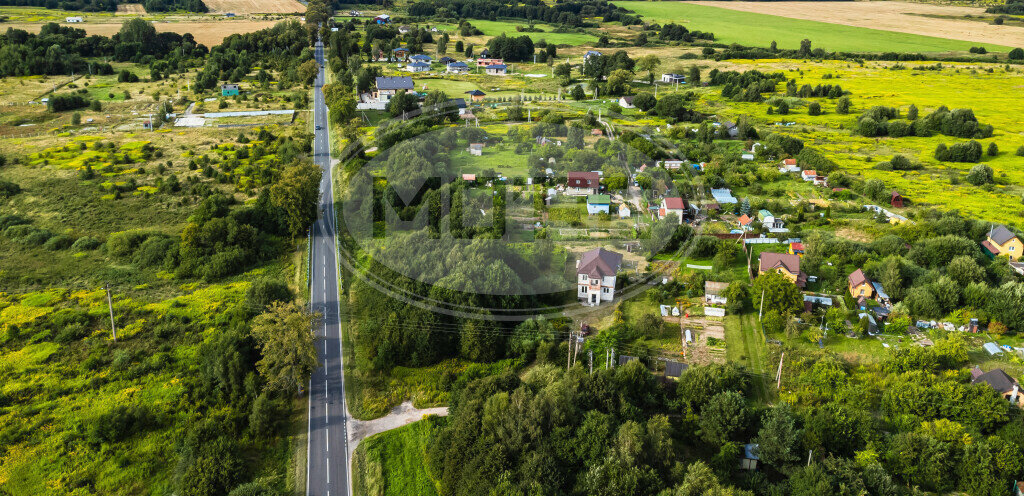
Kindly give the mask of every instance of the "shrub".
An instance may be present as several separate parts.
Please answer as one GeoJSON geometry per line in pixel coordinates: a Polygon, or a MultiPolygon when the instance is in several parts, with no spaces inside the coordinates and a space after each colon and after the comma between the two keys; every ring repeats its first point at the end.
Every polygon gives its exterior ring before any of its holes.
{"type": "Polygon", "coordinates": [[[67,249],[73,245],[74,241],[72,237],[65,235],[58,235],[51,238],[44,243],[43,247],[48,250],[54,251],[67,249]]]}
{"type": "Polygon", "coordinates": [[[280,281],[269,279],[258,279],[252,283],[246,293],[246,304],[252,311],[261,312],[272,303],[276,301],[280,301],[285,302],[290,301],[293,297],[292,293],[286,284],[280,281]]]}
{"type": "Polygon", "coordinates": [[[935,158],[940,161],[961,162],[970,163],[979,161],[982,154],[982,148],[979,142],[973,141],[958,143],[948,147],[944,144],[939,144],[935,151],[935,158]]]}
{"type": "Polygon", "coordinates": [[[993,170],[988,166],[984,164],[978,164],[971,168],[966,178],[969,183],[976,186],[984,185],[992,182],[994,177],[993,170]]]}
{"type": "Polygon", "coordinates": [[[94,250],[102,244],[101,241],[93,237],[86,236],[77,239],[71,246],[71,249],[76,252],[81,252],[94,250]]]}
{"type": "Polygon", "coordinates": [[[0,198],[8,198],[13,196],[21,192],[20,186],[15,183],[8,181],[0,180],[0,198]]]}
{"type": "Polygon", "coordinates": [[[817,116],[821,114],[821,107],[819,103],[815,102],[812,102],[808,107],[808,114],[812,116],[817,116]]]}
{"type": "Polygon", "coordinates": [[[167,237],[157,236],[152,236],[145,240],[134,253],[134,261],[141,267],[153,267],[162,265],[176,247],[176,240],[167,237]]]}
{"type": "Polygon", "coordinates": [[[8,238],[17,240],[24,237],[29,235],[35,230],[32,226],[25,224],[18,224],[7,227],[4,231],[4,236],[8,238]]]}
{"type": "Polygon", "coordinates": [[[135,251],[147,238],[148,234],[135,231],[124,231],[112,233],[108,238],[106,244],[106,253],[112,257],[125,259],[129,258],[135,251]]]}
{"type": "Polygon", "coordinates": [[[998,148],[997,143],[994,142],[990,143],[987,149],[987,155],[991,157],[998,155],[998,148]]]}
{"type": "Polygon", "coordinates": [[[837,100],[836,108],[836,112],[840,114],[848,114],[850,109],[850,103],[851,103],[849,98],[844,96],[837,100]]]}
{"type": "Polygon", "coordinates": [[[30,246],[40,246],[46,243],[53,235],[50,231],[43,229],[38,229],[33,231],[25,237],[21,238],[20,242],[25,245],[30,246]]]}
{"type": "MultiPolygon", "coordinates": [[[[1016,155],[1024,157],[1024,145],[1021,145],[1016,151],[1016,155]]],[[[2,227],[2,223],[0,223],[0,227],[2,227]]]]}
{"type": "Polygon", "coordinates": [[[1020,48],[1013,48],[1008,54],[1008,58],[1011,60],[1024,60],[1024,49],[1020,48]]]}

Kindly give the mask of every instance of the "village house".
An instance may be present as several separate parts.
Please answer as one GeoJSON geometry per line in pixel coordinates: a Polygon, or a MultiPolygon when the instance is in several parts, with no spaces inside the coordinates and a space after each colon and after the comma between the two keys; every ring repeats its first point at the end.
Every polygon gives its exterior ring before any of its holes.
{"type": "Polygon", "coordinates": [[[1005,399],[1019,407],[1024,407],[1024,395],[1020,395],[1020,390],[1018,382],[1001,369],[995,369],[983,373],[977,366],[971,372],[972,377],[971,384],[986,384],[998,393],[1005,399]]]}
{"type": "Polygon", "coordinates": [[[792,158],[788,159],[784,159],[781,163],[779,169],[778,169],[780,173],[793,173],[800,172],[800,168],[797,164],[797,160],[792,158]]]}
{"type": "Polygon", "coordinates": [[[753,220],[751,217],[746,214],[742,214],[737,220],[740,228],[745,231],[748,231],[752,229],[751,225],[753,220]]]}
{"type": "Polygon", "coordinates": [[[410,56],[410,60],[429,64],[432,62],[432,58],[430,56],[423,54],[417,54],[410,56]]]}
{"type": "Polygon", "coordinates": [[[662,75],[661,82],[671,84],[685,84],[685,76],[680,74],[671,73],[667,73],[662,75]]]}
{"type": "Polygon", "coordinates": [[[377,24],[388,24],[392,21],[390,15],[386,14],[382,14],[380,15],[379,15],[374,18],[374,22],[377,24]]]}
{"type": "Polygon", "coordinates": [[[681,169],[684,164],[683,160],[672,159],[670,160],[666,160],[658,161],[657,165],[664,168],[668,170],[677,170],[681,169]]]}
{"type": "Polygon", "coordinates": [[[757,216],[763,227],[770,229],[780,229],[784,227],[783,221],[774,216],[771,212],[765,209],[758,210],[757,216]]]}
{"type": "Polygon", "coordinates": [[[610,196],[605,194],[595,194],[593,195],[589,195],[587,199],[587,209],[588,215],[593,215],[603,213],[607,214],[610,213],[610,196]]]}
{"type": "Polygon", "coordinates": [[[798,242],[794,241],[789,243],[788,252],[790,254],[797,255],[802,257],[805,251],[802,242],[798,242]]]}
{"type": "Polygon", "coordinates": [[[473,156],[482,156],[482,151],[484,147],[484,143],[471,143],[469,146],[469,153],[473,156]]]}
{"type": "Polygon", "coordinates": [[[584,55],[584,60],[587,61],[593,57],[598,57],[602,55],[602,53],[598,51],[596,51],[590,50],[592,51],[587,51],[584,55]]]}
{"type": "Polygon", "coordinates": [[[237,84],[221,84],[221,92],[222,96],[232,96],[239,95],[240,91],[240,86],[237,84]]]}
{"type": "Polygon", "coordinates": [[[412,31],[412,27],[407,25],[403,25],[398,28],[398,32],[401,34],[407,34],[412,31]]]}
{"type": "Polygon", "coordinates": [[[484,68],[486,74],[489,75],[503,76],[507,75],[507,66],[503,64],[495,64],[493,65],[489,65],[484,68]]]}
{"type": "Polygon", "coordinates": [[[623,96],[618,100],[618,104],[623,108],[626,109],[630,109],[637,108],[633,104],[633,96],[623,96]]]}
{"type": "Polygon", "coordinates": [[[585,196],[598,194],[600,185],[600,176],[595,172],[569,172],[567,175],[567,180],[566,195],[573,196],[585,196]]]}
{"type": "Polygon", "coordinates": [[[631,217],[631,210],[627,204],[624,203],[618,206],[618,214],[620,219],[625,219],[631,217]]]}
{"type": "Polygon", "coordinates": [[[817,176],[817,172],[814,170],[804,170],[800,172],[802,180],[810,182],[813,181],[817,176]]]}
{"type": "Polygon", "coordinates": [[[851,295],[855,298],[872,298],[874,295],[874,287],[862,269],[858,269],[848,276],[848,289],[851,295]]]}
{"type": "Polygon", "coordinates": [[[687,201],[679,197],[668,197],[662,199],[661,203],[658,210],[659,218],[664,219],[668,215],[674,213],[677,217],[680,224],[688,217],[690,207],[687,201]]]}
{"type": "Polygon", "coordinates": [[[82,23],[84,22],[83,17],[79,16],[75,16],[71,17],[66,17],[66,22],[69,23],[82,23]]]}
{"type": "Polygon", "coordinates": [[[493,65],[503,65],[504,63],[503,59],[497,58],[480,58],[476,60],[477,67],[485,67],[493,65]]]}
{"type": "Polygon", "coordinates": [[[379,101],[387,102],[400,91],[413,91],[414,85],[411,77],[405,76],[398,77],[377,77],[375,81],[376,83],[376,90],[373,97],[379,101]]]}
{"type": "Polygon", "coordinates": [[[1003,225],[998,225],[989,230],[986,241],[982,242],[982,246],[987,254],[993,258],[997,256],[1004,255],[1008,256],[1011,261],[1016,261],[1024,250],[1024,245],[1019,238],[1003,225]]]}
{"type": "Polygon", "coordinates": [[[891,198],[890,203],[893,208],[904,208],[904,199],[898,191],[894,190],[891,193],[891,198]]]}
{"type": "Polygon", "coordinates": [[[485,93],[479,90],[471,90],[466,92],[466,94],[470,95],[471,101],[475,103],[478,103],[483,101],[486,95],[485,93]]]}
{"type": "Polygon", "coordinates": [[[392,55],[394,59],[399,61],[404,60],[409,56],[410,52],[408,48],[404,47],[399,47],[392,50],[392,55]]]}
{"type": "Polygon", "coordinates": [[[425,72],[429,71],[431,67],[429,63],[419,62],[413,62],[406,65],[406,70],[410,72],[425,72]]]}
{"type": "Polygon", "coordinates": [[[451,73],[460,74],[469,73],[469,66],[464,62],[453,62],[446,65],[446,72],[451,73]]]}
{"type": "Polygon", "coordinates": [[[590,306],[596,306],[605,301],[613,301],[616,282],[617,273],[620,268],[623,256],[621,254],[600,248],[585,252],[577,262],[577,274],[578,298],[590,306]]]}
{"type": "Polygon", "coordinates": [[[763,252],[759,255],[759,265],[758,274],[762,275],[769,272],[778,272],[794,283],[797,287],[802,288],[806,285],[807,275],[800,270],[800,256],[785,253],[763,252]]]}

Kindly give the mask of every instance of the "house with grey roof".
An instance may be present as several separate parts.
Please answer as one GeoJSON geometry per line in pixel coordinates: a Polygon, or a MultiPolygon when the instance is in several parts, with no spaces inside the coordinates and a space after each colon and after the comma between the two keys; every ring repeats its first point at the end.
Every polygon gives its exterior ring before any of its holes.
{"type": "Polygon", "coordinates": [[[584,252],[577,262],[577,275],[578,299],[591,306],[597,306],[604,302],[613,301],[615,292],[617,272],[621,268],[622,254],[599,248],[584,252]]]}
{"type": "Polygon", "coordinates": [[[407,76],[399,76],[397,77],[377,77],[375,81],[376,83],[376,90],[373,96],[379,101],[387,102],[392,98],[400,91],[413,91],[414,85],[411,77],[407,76]]]}
{"type": "Polygon", "coordinates": [[[972,377],[971,384],[986,384],[1007,400],[1018,406],[1024,406],[1024,395],[1020,394],[1018,382],[1007,374],[1001,369],[995,369],[982,373],[980,369],[976,367],[971,373],[972,377]]]}

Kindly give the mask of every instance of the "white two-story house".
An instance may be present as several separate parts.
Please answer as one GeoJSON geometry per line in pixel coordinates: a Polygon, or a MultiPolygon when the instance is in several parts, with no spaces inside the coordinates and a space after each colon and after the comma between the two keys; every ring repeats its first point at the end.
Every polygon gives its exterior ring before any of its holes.
{"type": "Polygon", "coordinates": [[[621,265],[623,256],[618,253],[599,248],[583,253],[577,263],[577,283],[578,289],[577,296],[585,305],[597,306],[604,302],[613,301],[616,282],[616,275],[621,265]]]}

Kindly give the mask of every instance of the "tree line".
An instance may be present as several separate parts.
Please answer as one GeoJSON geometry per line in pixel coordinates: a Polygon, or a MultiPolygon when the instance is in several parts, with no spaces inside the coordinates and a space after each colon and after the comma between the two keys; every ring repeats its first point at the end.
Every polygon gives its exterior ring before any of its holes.
{"type": "Polygon", "coordinates": [[[606,22],[620,21],[625,25],[633,25],[641,22],[637,16],[631,15],[624,9],[604,0],[594,0],[588,1],[574,0],[549,4],[535,0],[517,3],[512,5],[494,0],[456,0],[452,1],[420,0],[409,6],[408,15],[422,17],[436,17],[450,19],[483,19],[496,20],[500,18],[522,19],[572,27],[597,27],[595,23],[587,20],[587,18],[601,17],[606,22]]]}
{"type": "Polygon", "coordinates": [[[162,60],[166,70],[184,70],[192,59],[205,57],[208,49],[203,45],[196,43],[191,34],[157,33],[152,24],[139,18],[134,18],[124,22],[119,32],[109,38],[94,35],[88,37],[83,29],[63,26],[56,23],[48,23],[42,26],[38,35],[18,29],[10,28],[0,36],[0,76],[92,74],[109,74],[113,72],[112,67],[106,63],[87,60],[102,57],[109,57],[119,61],[146,63],[162,60]]]}

